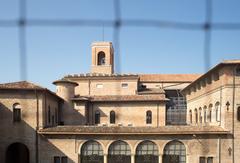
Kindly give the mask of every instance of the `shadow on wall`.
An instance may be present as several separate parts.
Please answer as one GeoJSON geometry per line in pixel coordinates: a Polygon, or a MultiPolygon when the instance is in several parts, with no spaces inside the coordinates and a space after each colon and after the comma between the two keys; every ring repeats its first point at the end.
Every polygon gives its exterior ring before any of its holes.
{"type": "MultiPolygon", "coordinates": [[[[33,109],[31,112],[26,113],[22,114],[22,120],[19,122],[13,122],[13,112],[10,110],[13,108],[8,108],[5,104],[0,103],[0,163],[27,163],[29,162],[34,163],[38,161],[38,159],[40,163],[52,163],[54,159],[54,156],[68,156],[59,149],[59,148],[54,145],[47,139],[42,136],[37,134],[36,130],[36,126],[31,125],[36,123],[36,118],[32,115],[36,115],[36,111],[32,108],[26,103],[22,103],[22,110],[27,109],[33,109]],[[44,152],[43,148],[44,146],[44,152]],[[30,123],[27,122],[32,122],[30,123]]],[[[73,163],[75,162],[68,157],[68,163],[73,163]]],[[[15,103],[13,102],[12,106],[15,103]]]]}
{"type": "Polygon", "coordinates": [[[85,125],[86,123],[86,119],[84,115],[80,113],[77,109],[75,109],[73,105],[66,104],[68,103],[65,100],[62,110],[63,108],[63,111],[61,115],[63,118],[62,120],[64,121],[64,125],[85,125]],[[64,114],[64,118],[63,116],[64,114]]]}

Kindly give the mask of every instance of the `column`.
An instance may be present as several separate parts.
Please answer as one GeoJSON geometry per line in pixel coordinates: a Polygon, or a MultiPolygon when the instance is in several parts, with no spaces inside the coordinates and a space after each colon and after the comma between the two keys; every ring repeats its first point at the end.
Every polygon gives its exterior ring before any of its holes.
{"type": "Polygon", "coordinates": [[[162,163],[162,154],[159,154],[159,163],[162,163]]]}
{"type": "Polygon", "coordinates": [[[131,163],[135,163],[135,154],[131,154],[131,163]]]}
{"type": "Polygon", "coordinates": [[[104,163],[107,163],[107,154],[104,154],[104,163]]]}

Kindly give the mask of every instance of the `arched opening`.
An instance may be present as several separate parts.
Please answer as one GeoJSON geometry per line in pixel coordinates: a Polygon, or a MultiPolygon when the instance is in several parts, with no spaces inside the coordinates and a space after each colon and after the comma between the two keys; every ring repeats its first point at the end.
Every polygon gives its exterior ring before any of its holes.
{"type": "Polygon", "coordinates": [[[81,149],[81,163],[103,163],[104,161],[103,155],[103,151],[102,147],[99,142],[93,141],[89,141],[85,143],[84,143],[81,149]]]}
{"type": "Polygon", "coordinates": [[[191,125],[192,123],[192,110],[190,110],[189,113],[189,121],[191,125]]]}
{"type": "Polygon", "coordinates": [[[98,65],[105,65],[105,53],[102,51],[98,53],[98,65]]]}
{"type": "Polygon", "coordinates": [[[137,146],[135,158],[135,163],[157,163],[159,162],[158,149],[157,145],[154,143],[150,141],[144,141],[142,142],[137,146]]]}
{"type": "Polygon", "coordinates": [[[151,124],[152,122],[152,113],[149,109],[146,113],[146,124],[151,124]]]}
{"type": "Polygon", "coordinates": [[[198,121],[198,113],[197,109],[194,110],[195,114],[195,122],[197,125],[198,121]]]}
{"type": "Polygon", "coordinates": [[[210,104],[208,110],[208,122],[212,122],[212,106],[214,105],[210,104]]]}
{"type": "Polygon", "coordinates": [[[208,122],[207,121],[207,106],[204,106],[204,110],[203,108],[204,112],[204,123],[208,122]]]}
{"type": "Polygon", "coordinates": [[[108,163],[131,163],[131,151],[129,146],[126,142],[122,141],[117,141],[113,142],[110,146],[108,150],[108,163]]]}
{"type": "Polygon", "coordinates": [[[21,120],[21,109],[22,109],[20,104],[19,103],[15,103],[13,106],[13,122],[20,122],[21,120]]]}
{"type": "Polygon", "coordinates": [[[101,112],[97,111],[95,113],[95,124],[100,124],[100,113],[101,112]]]}
{"type": "Polygon", "coordinates": [[[110,113],[110,124],[115,124],[115,113],[116,112],[112,111],[110,113]]]}
{"type": "Polygon", "coordinates": [[[220,103],[218,102],[216,102],[215,106],[216,120],[218,123],[220,120],[220,113],[221,115],[220,110],[220,103]]]}
{"type": "Polygon", "coordinates": [[[172,141],[166,144],[166,146],[164,148],[163,163],[186,163],[186,149],[183,143],[182,143],[178,141],[174,140],[175,141],[172,141]]]}
{"type": "Polygon", "coordinates": [[[200,106],[199,111],[199,122],[202,123],[202,108],[200,106]]]}
{"type": "Polygon", "coordinates": [[[29,163],[29,151],[26,145],[25,145],[21,143],[15,143],[11,144],[7,149],[6,156],[6,163],[29,163]]]}

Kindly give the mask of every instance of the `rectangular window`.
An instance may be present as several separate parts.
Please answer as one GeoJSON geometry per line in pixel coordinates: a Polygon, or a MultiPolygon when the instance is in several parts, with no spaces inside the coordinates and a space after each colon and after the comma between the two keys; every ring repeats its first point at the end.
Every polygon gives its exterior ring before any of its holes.
{"type": "Polygon", "coordinates": [[[54,163],[62,163],[60,161],[60,157],[56,156],[54,156],[54,163]]]}
{"type": "Polygon", "coordinates": [[[68,158],[65,156],[59,157],[61,156],[54,156],[54,163],[67,163],[68,162],[68,158]]]}
{"type": "Polygon", "coordinates": [[[206,163],[205,160],[206,162],[206,158],[204,157],[200,157],[199,159],[199,163],[206,163]]]}
{"type": "Polygon", "coordinates": [[[208,157],[207,159],[207,163],[213,163],[213,157],[208,157]]]}
{"type": "Polygon", "coordinates": [[[97,83],[96,88],[103,88],[103,84],[98,84],[97,83]]]}
{"type": "Polygon", "coordinates": [[[68,158],[65,156],[64,155],[61,159],[61,163],[67,163],[68,162],[68,158]]]}
{"type": "Polygon", "coordinates": [[[122,85],[122,88],[127,88],[128,87],[128,83],[122,83],[121,87],[122,85]]]}
{"type": "Polygon", "coordinates": [[[21,109],[15,108],[13,110],[13,121],[16,122],[20,122],[21,120],[21,109]]]}

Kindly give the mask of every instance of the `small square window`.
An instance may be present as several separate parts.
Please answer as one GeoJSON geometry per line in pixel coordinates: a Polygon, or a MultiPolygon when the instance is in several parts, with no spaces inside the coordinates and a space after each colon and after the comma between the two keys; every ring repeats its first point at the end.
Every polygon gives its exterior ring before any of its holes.
{"type": "Polygon", "coordinates": [[[128,83],[123,83],[121,84],[122,88],[127,88],[128,87],[128,83]]]}
{"type": "Polygon", "coordinates": [[[96,88],[103,88],[103,84],[98,84],[97,83],[96,88]]]}

